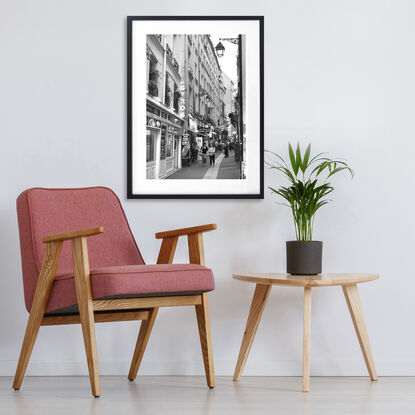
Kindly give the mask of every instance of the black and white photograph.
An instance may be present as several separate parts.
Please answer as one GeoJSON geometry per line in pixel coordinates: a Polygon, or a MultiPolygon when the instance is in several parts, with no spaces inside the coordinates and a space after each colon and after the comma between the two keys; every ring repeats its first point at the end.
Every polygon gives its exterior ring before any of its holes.
{"type": "Polygon", "coordinates": [[[178,20],[171,18],[165,21],[158,19],[149,24],[151,18],[129,17],[129,119],[128,167],[129,197],[260,197],[262,193],[262,113],[260,20],[250,19],[251,27],[246,21],[198,19],[178,20]]]}
{"type": "Polygon", "coordinates": [[[146,53],[148,78],[147,92],[146,137],[146,179],[244,179],[243,143],[244,139],[242,98],[244,93],[243,76],[245,60],[241,53],[245,36],[237,34],[229,38],[212,35],[179,34],[165,35],[147,35],[146,53]]]}

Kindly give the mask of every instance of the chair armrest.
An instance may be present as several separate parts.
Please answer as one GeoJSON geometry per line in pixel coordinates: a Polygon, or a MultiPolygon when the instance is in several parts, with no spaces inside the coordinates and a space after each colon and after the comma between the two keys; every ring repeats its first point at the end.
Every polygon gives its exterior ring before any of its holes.
{"type": "Polygon", "coordinates": [[[195,234],[198,233],[206,232],[214,230],[217,228],[216,224],[206,224],[206,225],[184,228],[179,229],[159,232],[155,234],[156,239],[161,239],[178,236],[195,234]]]}
{"type": "Polygon", "coordinates": [[[103,227],[97,227],[95,228],[91,228],[87,229],[77,230],[67,232],[51,235],[46,236],[41,239],[44,243],[60,241],[69,240],[81,237],[85,237],[103,233],[104,231],[103,227]]]}
{"type": "Polygon", "coordinates": [[[160,250],[157,262],[159,264],[168,264],[172,263],[175,252],[178,239],[180,236],[187,235],[189,252],[189,263],[204,265],[204,258],[203,237],[202,233],[214,230],[217,228],[216,224],[206,224],[206,225],[184,228],[156,233],[155,236],[158,239],[163,239],[160,250]]]}

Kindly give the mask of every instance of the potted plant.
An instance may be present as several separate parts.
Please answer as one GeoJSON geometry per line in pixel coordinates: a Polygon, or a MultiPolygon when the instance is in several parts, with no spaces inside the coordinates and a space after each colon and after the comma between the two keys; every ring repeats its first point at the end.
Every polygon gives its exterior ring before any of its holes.
{"type": "Polygon", "coordinates": [[[334,189],[328,181],[332,176],[342,171],[348,171],[353,178],[353,171],[344,161],[328,158],[325,153],[320,153],[313,157],[311,155],[311,145],[310,143],[303,154],[298,143],[295,151],[289,142],[288,148],[289,162],[285,161],[280,155],[267,151],[275,157],[272,162],[266,162],[269,167],[283,173],[290,182],[289,186],[282,186],[277,189],[269,187],[272,192],[285,199],[286,203],[282,203],[291,209],[295,226],[296,241],[286,241],[287,267],[287,273],[301,275],[310,275],[322,273],[322,241],[316,241],[312,240],[314,222],[316,213],[319,209],[330,201],[327,197],[334,189]]]}

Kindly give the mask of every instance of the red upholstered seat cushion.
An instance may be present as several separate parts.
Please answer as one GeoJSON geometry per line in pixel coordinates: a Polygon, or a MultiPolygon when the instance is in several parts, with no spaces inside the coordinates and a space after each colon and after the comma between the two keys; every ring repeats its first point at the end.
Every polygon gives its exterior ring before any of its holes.
{"type": "MultiPolygon", "coordinates": [[[[146,297],[151,296],[174,295],[187,295],[214,290],[214,278],[211,270],[204,266],[193,264],[159,264],[157,265],[132,265],[97,268],[91,270],[92,299],[111,298],[146,297]]],[[[72,306],[77,304],[74,277],[71,273],[56,275],[46,312],[48,312],[72,306]]]]}

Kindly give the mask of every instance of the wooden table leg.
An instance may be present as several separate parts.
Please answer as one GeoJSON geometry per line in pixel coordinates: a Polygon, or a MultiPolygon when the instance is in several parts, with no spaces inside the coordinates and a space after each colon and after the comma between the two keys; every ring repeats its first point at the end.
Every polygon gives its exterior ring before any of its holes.
{"type": "Polygon", "coordinates": [[[257,283],[252,301],[246,326],[236,366],[233,379],[235,381],[239,380],[246,362],[254,338],[266,303],[271,289],[271,285],[258,284],[257,283]]]}
{"type": "Polygon", "coordinates": [[[304,308],[303,331],[303,392],[308,392],[310,387],[310,342],[311,320],[311,287],[304,287],[304,308]]]}
{"type": "Polygon", "coordinates": [[[371,380],[377,380],[377,376],[373,357],[371,349],[368,335],[365,323],[360,299],[356,283],[351,285],[343,285],[342,288],[350,313],[355,329],[358,339],[371,380]]]}

